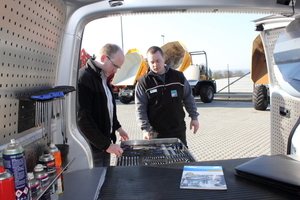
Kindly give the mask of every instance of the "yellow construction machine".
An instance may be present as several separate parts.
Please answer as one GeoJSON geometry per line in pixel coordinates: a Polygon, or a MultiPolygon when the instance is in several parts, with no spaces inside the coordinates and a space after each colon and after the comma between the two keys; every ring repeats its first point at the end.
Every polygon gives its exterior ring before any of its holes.
{"type": "Polygon", "coordinates": [[[207,59],[207,55],[205,51],[198,51],[188,52],[184,44],[178,41],[170,42],[166,44],[161,47],[164,52],[165,56],[165,63],[172,68],[177,70],[183,72],[186,78],[191,86],[195,97],[200,95],[201,101],[204,103],[209,103],[213,101],[214,95],[216,92],[216,82],[211,77],[208,71],[207,59]],[[202,57],[205,63],[200,64],[196,64],[195,61],[198,57],[198,61],[200,56],[202,57]]]}
{"type": "Polygon", "coordinates": [[[125,60],[123,64],[119,70],[115,75],[112,81],[113,86],[125,86],[122,88],[120,88],[118,95],[120,102],[127,104],[134,100],[134,89],[136,82],[137,79],[141,76],[146,73],[148,67],[141,53],[136,49],[130,49],[125,55],[125,60]]]}
{"type": "Polygon", "coordinates": [[[258,35],[253,41],[252,46],[252,50],[251,71],[251,78],[253,82],[255,85],[255,87],[253,91],[252,99],[253,107],[257,110],[266,110],[270,102],[269,87],[268,73],[266,61],[265,54],[262,42],[260,35],[258,35]]]}

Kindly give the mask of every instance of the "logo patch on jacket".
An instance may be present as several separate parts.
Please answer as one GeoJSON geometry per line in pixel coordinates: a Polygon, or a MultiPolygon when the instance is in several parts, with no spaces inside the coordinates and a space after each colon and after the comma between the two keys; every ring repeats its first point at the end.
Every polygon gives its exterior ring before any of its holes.
{"type": "Polygon", "coordinates": [[[178,97],[177,90],[171,90],[171,96],[174,97],[178,97]]]}
{"type": "Polygon", "coordinates": [[[152,89],[154,90],[150,90],[150,94],[158,92],[157,91],[157,89],[152,89]]]}

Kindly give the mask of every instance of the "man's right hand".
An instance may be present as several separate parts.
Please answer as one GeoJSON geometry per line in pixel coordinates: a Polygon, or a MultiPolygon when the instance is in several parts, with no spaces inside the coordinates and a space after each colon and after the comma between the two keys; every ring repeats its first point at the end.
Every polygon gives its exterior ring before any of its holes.
{"type": "Polygon", "coordinates": [[[150,133],[151,132],[144,132],[143,135],[144,135],[144,139],[146,139],[150,141],[151,140],[150,133]]]}
{"type": "Polygon", "coordinates": [[[121,148],[119,144],[110,144],[109,148],[105,151],[108,153],[112,153],[116,154],[116,155],[118,158],[122,155],[123,151],[123,149],[121,148]]]}

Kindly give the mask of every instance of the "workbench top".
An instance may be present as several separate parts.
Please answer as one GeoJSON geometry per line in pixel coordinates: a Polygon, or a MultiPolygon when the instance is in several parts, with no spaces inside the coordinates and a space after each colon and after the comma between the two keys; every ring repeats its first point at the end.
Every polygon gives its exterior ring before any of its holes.
{"type": "Polygon", "coordinates": [[[174,200],[175,199],[223,199],[265,199],[299,199],[300,196],[272,187],[256,182],[235,176],[235,167],[252,159],[253,158],[246,158],[242,159],[238,159],[198,162],[197,162],[151,166],[130,166],[108,167],[105,180],[100,192],[99,200],[110,199],[116,200],[121,199],[131,200],[136,199],[163,200],[170,199],[174,200]],[[227,186],[227,190],[207,190],[185,189],[180,189],[180,182],[184,165],[213,166],[222,166],[227,186]]]}
{"type": "Polygon", "coordinates": [[[65,189],[64,193],[59,196],[59,200],[80,200],[84,199],[89,200],[95,199],[102,200],[134,200],[147,199],[151,200],[182,199],[196,200],[203,199],[254,199],[278,199],[282,200],[287,199],[299,199],[300,196],[260,183],[234,176],[235,167],[248,161],[254,158],[244,158],[240,159],[222,160],[213,161],[197,162],[150,166],[115,166],[96,168],[69,173],[64,173],[64,181],[65,189]],[[207,190],[185,189],[180,189],[180,182],[184,165],[211,166],[222,166],[227,186],[227,190],[207,190]]]}

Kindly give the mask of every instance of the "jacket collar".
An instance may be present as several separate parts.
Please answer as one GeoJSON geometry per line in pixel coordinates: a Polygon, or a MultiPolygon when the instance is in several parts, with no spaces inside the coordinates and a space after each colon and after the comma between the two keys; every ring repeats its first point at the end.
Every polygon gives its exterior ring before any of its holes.
{"type": "MultiPolygon", "coordinates": [[[[155,76],[159,76],[159,74],[154,73],[151,69],[148,74],[149,75],[155,76]]],[[[165,67],[165,74],[171,69],[168,65],[163,66],[165,67]]]]}
{"type": "Polygon", "coordinates": [[[90,58],[87,62],[88,67],[89,67],[95,72],[98,74],[101,74],[102,73],[102,69],[96,66],[96,63],[91,59],[90,58]]]}

